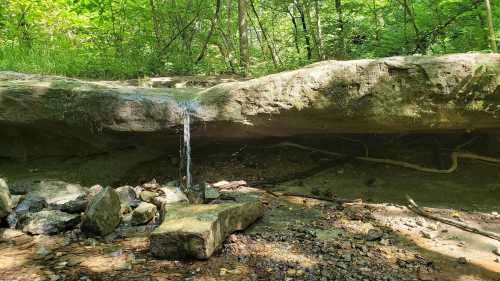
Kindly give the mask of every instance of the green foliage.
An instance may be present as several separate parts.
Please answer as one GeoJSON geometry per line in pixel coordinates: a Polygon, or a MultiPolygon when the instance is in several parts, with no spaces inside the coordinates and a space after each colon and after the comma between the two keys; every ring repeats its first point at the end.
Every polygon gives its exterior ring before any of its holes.
{"type": "MultiPolygon", "coordinates": [[[[0,0],[0,69],[101,79],[126,78],[172,74],[215,74],[241,71],[238,62],[238,1],[221,0],[220,18],[214,19],[217,0],[0,0]],[[205,43],[207,47],[202,56],[205,43]]],[[[251,74],[255,76],[299,67],[312,62],[327,59],[351,59],[416,54],[435,54],[489,50],[485,7],[482,0],[248,0],[256,8],[247,10],[250,46],[251,74]]],[[[500,24],[500,5],[492,3],[495,25],[500,24]]]]}

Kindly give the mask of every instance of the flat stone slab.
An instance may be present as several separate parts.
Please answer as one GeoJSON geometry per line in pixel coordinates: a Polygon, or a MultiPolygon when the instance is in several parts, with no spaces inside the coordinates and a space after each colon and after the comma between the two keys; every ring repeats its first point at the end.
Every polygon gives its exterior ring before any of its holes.
{"type": "Polygon", "coordinates": [[[492,130],[500,128],[500,99],[498,93],[500,82],[500,54],[467,53],[438,56],[414,56],[344,61],[323,61],[295,70],[278,73],[246,81],[223,83],[207,89],[151,89],[135,87],[109,86],[64,77],[31,75],[0,71],[0,156],[25,160],[30,157],[62,155],[85,155],[131,146],[156,144],[176,141],[178,127],[183,124],[183,114],[187,108],[192,113],[192,138],[217,138],[222,139],[282,137],[305,135],[376,133],[426,133],[444,131],[492,130]]]}
{"type": "Polygon", "coordinates": [[[181,204],[174,204],[166,207],[164,211],[164,219],[161,225],[153,231],[150,237],[150,249],[152,254],[158,258],[187,258],[208,259],[222,244],[229,234],[236,231],[243,230],[259,218],[264,215],[264,208],[260,202],[255,201],[253,202],[191,205],[181,204]]]}

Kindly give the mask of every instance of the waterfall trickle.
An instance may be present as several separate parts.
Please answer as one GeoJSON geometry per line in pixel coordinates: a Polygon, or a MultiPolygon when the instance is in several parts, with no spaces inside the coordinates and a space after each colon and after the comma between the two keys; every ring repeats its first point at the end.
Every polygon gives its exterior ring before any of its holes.
{"type": "Polygon", "coordinates": [[[186,179],[185,183],[186,185],[186,189],[189,190],[190,189],[192,185],[191,170],[191,155],[190,134],[190,114],[189,110],[185,109],[183,113],[183,144],[186,168],[185,175],[186,179]]]}
{"type": "Polygon", "coordinates": [[[181,110],[181,114],[183,125],[183,132],[180,153],[181,164],[180,171],[181,180],[183,184],[185,191],[190,191],[192,187],[191,162],[191,115],[195,112],[196,104],[194,101],[184,101],[179,103],[179,107],[181,110]]]}

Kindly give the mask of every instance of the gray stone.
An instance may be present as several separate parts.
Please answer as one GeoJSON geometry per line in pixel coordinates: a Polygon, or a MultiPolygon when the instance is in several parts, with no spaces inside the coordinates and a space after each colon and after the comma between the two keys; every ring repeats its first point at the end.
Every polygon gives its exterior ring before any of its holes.
{"type": "Polygon", "coordinates": [[[44,198],[48,205],[53,209],[61,209],[65,205],[72,205],[73,201],[81,201],[82,197],[86,196],[88,192],[88,189],[80,185],[57,180],[51,180],[33,181],[25,180],[16,182],[16,194],[25,194],[27,193],[39,197],[44,198]]]}
{"type": "Polygon", "coordinates": [[[106,187],[100,192],[92,198],[82,219],[81,230],[86,233],[100,235],[106,235],[112,232],[117,227],[120,222],[121,218],[120,212],[121,208],[119,197],[117,193],[110,187],[106,187]]]}
{"type": "Polygon", "coordinates": [[[461,264],[467,264],[468,262],[468,260],[464,257],[459,257],[457,260],[458,263],[461,264]]]}
{"type": "Polygon", "coordinates": [[[57,210],[45,210],[40,212],[32,213],[28,213],[20,216],[18,223],[18,228],[23,230],[25,232],[32,234],[56,234],[63,231],[71,228],[77,225],[80,221],[80,215],[70,214],[57,210]]]}
{"type": "Polygon", "coordinates": [[[131,208],[134,208],[138,206],[140,202],[137,198],[137,195],[133,187],[129,186],[122,186],[115,189],[115,190],[118,195],[119,196],[122,210],[122,212],[125,212],[131,208]]]}
{"type": "Polygon", "coordinates": [[[99,193],[104,189],[101,185],[96,184],[96,185],[91,186],[89,189],[88,197],[91,198],[92,198],[99,193]]]}
{"type": "Polygon", "coordinates": [[[370,229],[367,234],[366,239],[368,241],[375,241],[380,240],[383,236],[383,231],[382,231],[378,229],[370,229]]]}
{"type": "Polygon", "coordinates": [[[159,196],[160,195],[156,192],[149,191],[145,190],[140,193],[140,199],[145,202],[152,203],[154,202],[154,198],[159,196]]]}
{"type": "Polygon", "coordinates": [[[0,178],[0,221],[4,218],[8,216],[11,211],[12,208],[12,204],[10,192],[7,183],[4,179],[0,178]]]}
{"type": "Polygon", "coordinates": [[[150,237],[150,250],[155,257],[162,258],[181,258],[192,257],[200,259],[206,259],[210,257],[216,249],[220,247],[224,240],[234,231],[243,230],[264,214],[264,208],[260,202],[247,202],[243,203],[236,203],[201,205],[174,204],[166,205],[163,216],[164,218],[160,226],[154,230],[150,237]]]}
{"type": "Polygon", "coordinates": [[[164,204],[169,204],[183,202],[188,202],[188,198],[187,197],[180,189],[180,188],[173,186],[164,186],[159,189],[161,193],[161,195],[155,198],[154,199],[154,203],[159,209],[164,204]]]}
{"type": "Polygon", "coordinates": [[[500,256],[500,247],[497,247],[492,251],[495,255],[500,256]]]}
{"type": "Polygon", "coordinates": [[[209,202],[213,200],[218,199],[220,196],[220,194],[218,190],[212,187],[207,185],[205,189],[205,197],[204,195],[205,200],[209,202]]]}
{"type": "Polygon", "coordinates": [[[202,182],[203,183],[196,184],[190,187],[186,191],[186,195],[189,200],[190,203],[195,204],[201,204],[205,202],[205,192],[207,185],[206,183],[202,182]]]}
{"type": "Polygon", "coordinates": [[[143,202],[139,204],[139,205],[132,213],[130,223],[133,225],[139,225],[144,224],[148,222],[153,219],[156,213],[157,209],[156,205],[149,203],[143,202]]]}
{"type": "Polygon", "coordinates": [[[69,201],[59,205],[59,209],[64,212],[75,214],[76,213],[81,213],[85,211],[88,205],[89,201],[86,195],[81,195],[81,196],[69,201]]]}
{"type": "Polygon", "coordinates": [[[29,194],[24,197],[24,199],[16,206],[15,211],[16,215],[22,215],[28,213],[38,212],[48,207],[48,205],[45,199],[45,198],[35,195],[31,194],[29,194]]]}
{"type": "Polygon", "coordinates": [[[423,238],[430,239],[434,239],[437,235],[437,233],[424,230],[421,230],[420,232],[423,238]]]}
{"type": "Polygon", "coordinates": [[[12,204],[11,205],[14,210],[24,197],[23,195],[11,195],[11,200],[12,204]]]}

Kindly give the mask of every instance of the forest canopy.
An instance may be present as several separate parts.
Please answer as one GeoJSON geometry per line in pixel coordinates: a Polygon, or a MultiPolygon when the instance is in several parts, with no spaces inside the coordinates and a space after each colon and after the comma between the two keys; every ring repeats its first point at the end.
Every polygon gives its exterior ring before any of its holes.
{"type": "Polygon", "coordinates": [[[425,55],[475,51],[490,51],[495,49],[495,27],[500,23],[500,4],[485,0],[0,0],[0,69],[91,78],[129,78],[173,74],[210,74],[235,73],[256,76],[302,66],[317,61],[328,59],[349,59],[421,54],[425,55]],[[488,12],[487,2],[492,2],[488,12]]]}

